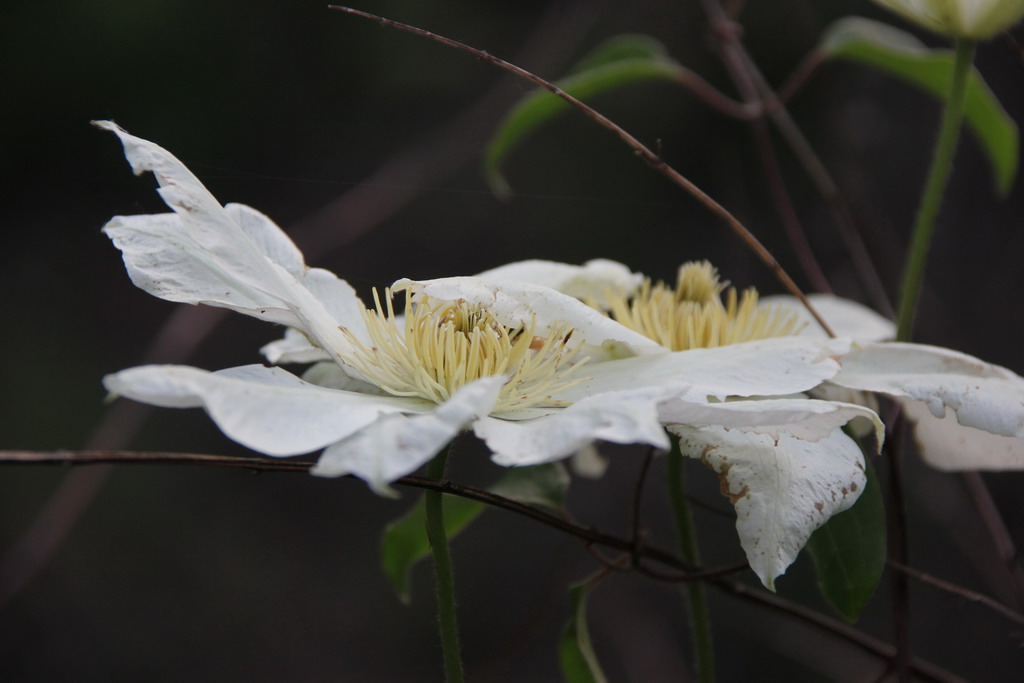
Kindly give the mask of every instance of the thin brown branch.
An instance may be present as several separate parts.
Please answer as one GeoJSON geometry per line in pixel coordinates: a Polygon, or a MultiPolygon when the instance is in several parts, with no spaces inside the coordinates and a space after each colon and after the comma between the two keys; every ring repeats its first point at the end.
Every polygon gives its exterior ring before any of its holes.
{"type": "MultiPolygon", "coordinates": [[[[792,249],[812,287],[822,293],[833,293],[832,288],[811,247],[793,204],[776,156],[769,129],[763,116],[749,121],[770,193],[792,249]]],[[[771,114],[767,108],[769,99],[759,90],[744,62],[735,49],[734,44],[739,42],[737,24],[727,18],[717,2],[707,1],[704,10],[709,13],[712,26],[719,35],[719,54],[744,102],[750,108],[760,111],[766,116],[771,114]]],[[[773,107],[782,107],[781,103],[774,96],[771,100],[773,107]]]]}
{"type": "Polygon", "coordinates": [[[886,563],[894,569],[918,580],[963,599],[972,602],[985,606],[1008,619],[1020,625],[1024,625],[1024,615],[997,601],[983,594],[931,575],[927,573],[890,559],[886,563]]]}
{"type": "MultiPolygon", "coordinates": [[[[903,448],[906,422],[899,413],[886,424],[891,425],[891,438],[887,441],[889,472],[889,503],[888,508],[890,515],[888,530],[889,548],[889,557],[899,564],[907,565],[909,553],[906,501],[903,486],[903,448]]],[[[894,637],[896,645],[895,658],[893,662],[900,683],[909,683],[911,654],[910,643],[910,601],[908,575],[897,572],[892,574],[892,608],[894,637]]]]}
{"type": "Polygon", "coordinates": [[[983,523],[991,538],[1013,591],[1017,607],[1024,607],[1024,571],[1020,564],[1020,552],[980,472],[965,472],[960,475],[983,523]]]}
{"type": "Polygon", "coordinates": [[[741,120],[753,120],[761,118],[765,115],[764,109],[759,104],[743,103],[735,101],[718,90],[696,73],[688,69],[680,68],[677,73],[674,81],[688,90],[704,103],[725,116],[741,120]]]}
{"type": "Polygon", "coordinates": [[[740,46],[740,53],[765,100],[765,107],[769,117],[789,146],[820,194],[832,210],[836,227],[867,294],[876,310],[891,318],[895,316],[892,305],[883,283],[850,210],[836,182],[786,108],[779,100],[749,54],[740,46]]]}
{"type": "MultiPolygon", "coordinates": [[[[740,582],[725,579],[711,581],[712,585],[718,586],[726,593],[777,611],[815,626],[847,642],[855,645],[864,651],[883,659],[891,660],[895,658],[897,653],[895,647],[846,624],[830,618],[813,610],[769,592],[760,590],[740,582]]],[[[915,656],[908,663],[910,669],[920,680],[931,681],[938,683],[969,683],[968,681],[940,667],[915,656]]]]}
{"type": "Polygon", "coordinates": [[[724,567],[691,572],[680,574],[672,574],[652,569],[640,564],[634,565],[637,572],[660,581],[671,583],[681,583],[716,579],[744,571],[750,567],[746,561],[740,564],[724,567]]]}
{"type": "MultiPolygon", "coordinates": [[[[225,456],[184,453],[124,451],[78,451],[62,450],[46,452],[13,450],[0,452],[0,464],[98,465],[103,464],[178,464],[226,467],[253,471],[300,472],[308,471],[313,463],[306,461],[276,459],[264,457],[225,456]]],[[[670,553],[645,545],[641,555],[670,567],[688,572],[692,580],[704,580],[730,594],[802,621],[844,640],[881,659],[891,659],[895,654],[895,648],[848,625],[768,592],[722,576],[735,571],[735,567],[698,571],[670,553]]],[[[540,509],[483,490],[453,482],[406,475],[393,483],[397,485],[434,490],[474,500],[519,514],[581,539],[592,545],[600,545],[619,550],[632,558],[635,549],[632,539],[622,538],[580,525],[540,509]]],[[[926,661],[915,658],[909,662],[910,668],[923,679],[943,683],[962,683],[962,679],[926,661]]]]}
{"type": "Polygon", "coordinates": [[[649,166],[687,192],[727,224],[756,255],[792,295],[799,299],[826,333],[834,337],[834,333],[809,301],[806,296],[770,252],[739,219],[620,126],[581,101],[565,92],[552,83],[518,66],[460,42],[423,29],[343,6],[330,5],[331,9],[372,20],[386,27],[393,28],[435,41],[476,57],[523,79],[556,95],[580,111],[588,118],[612,133],[633,150],[636,155],[649,166]]]}
{"type": "MultiPolygon", "coordinates": [[[[0,452],[0,464],[98,465],[124,464],[200,465],[241,469],[256,472],[308,472],[313,464],[309,461],[260,457],[228,456],[187,453],[95,450],[76,451],[62,450],[45,452],[12,450],[0,452]]],[[[634,540],[621,538],[570,521],[554,514],[484,490],[450,481],[407,475],[397,480],[393,484],[448,493],[511,511],[591,543],[605,546],[628,553],[638,552],[650,559],[679,570],[689,571],[693,569],[669,552],[648,546],[636,550],[634,540]]]]}
{"type": "Polygon", "coordinates": [[[774,91],[743,44],[741,28],[725,14],[718,0],[702,0],[702,4],[722,49],[723,59],[740,87],[754,88],[758,94],[762,109],[776,127],[833,213],[835,224],[856,271],[874,307],[886,316],[894,317],[892,306],[883,284],[850,211],[835,181],[783,104],[807,81],[821,63],[821,57],[815,54],[804,60],[783,88],[781,96],[774,91]]]}
{"type": "Polygon", "coordinates": [[[651,446],[646,453],[635,486],[632,504],[631,517],[632,536],[634,547],[634,552],[638,552],[643,544],[641,526],[641,504],[644,487],[652,460],[656,449],[651,446]]]}

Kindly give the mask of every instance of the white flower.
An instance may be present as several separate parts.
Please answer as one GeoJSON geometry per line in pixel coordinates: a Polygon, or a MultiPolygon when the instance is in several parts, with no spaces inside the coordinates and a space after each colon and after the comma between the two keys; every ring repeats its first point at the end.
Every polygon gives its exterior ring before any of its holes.
{"type": "Polygon", "coordinates": [[[920,25],[938,33],[961,38],[984,39],[1010,27],[1024,17],[1024,0],[875,0],[876,3],[920,25]]]}
{"type": "MultiPolygon", "coordinates": [[[[883,425],[872,409],[846,402],[787,397],[699,403],[682,396],[661,402],[659,418],[679,438],[683,454],[697,458],[716,471],[722,480],[721,489],[736,509],[738,534],[750,565],[767,587],[792,563],[815,529],[856,501],[866,484],[862,450],[842,429],[853,421],[881,446],[883,425]]],[[[755,291],[738,292],[720,281],[716,270],[707,262],[683,264],[674,287],[630,275],[628,268],[603,261],[601,270],[558,263],[532,261],[509,264],[490,273],[548,283],[573,282],[574,294],[609,312],[610,316],[678,354],[740,352],[748,347],[800,338],[797,333],[809,328],[810,317],[784,302],[760,301],[755,291]]],[[[830,322],[888,334],[889,326],[840,299],[815,298],[830,322]]],[[[761,396],[781,396],[790,392],[766,391],[761,396]]],[[[807,338],[825,338],[808,332],[807,338]]]]}
{"type": "Polygon", "coordinates": [[[566,457],[596,439],[665,447],[669,444],[658,413],[667,400],[679,400],[698,407],[730,397],[801,392],[831,377],[839,370],[834,356],[846,352],[846,345],[826,340],[793,337],[674,354],[577,300],[547,287],[495,277],[450,278],[420,282],[405,280],[396,283],[396,293],[407,300],[405,315],[394,315],[390,290],[369,311],[349,285],[324,269],[308,268],[293,243],[264,214],[240,205],[222,206],[180,162],[159,146],[128,134],[110,122],[100,122],[100,126],[117,134],[136,173],[153,171],[172,213],[113,218],[104,229],[121,251],[133,283],[152,294],[173,301],[224,307],[291,328],[284,339],[264,349],[275,360],[322,360],[300,378],[281,369],[253,365],[212,372],[181,366],[144,366],[109,375],[104,381],[111,392],[151,404],[170,407],[203,407],[227,436],[268,456],[291,456],[324,449],[313,473],[330,476],[354,473],[382,493],[393,480],[418,469],[463,429],[470,428],[493,450],[493,460],[504,465],[531,465],[566,457]]]}

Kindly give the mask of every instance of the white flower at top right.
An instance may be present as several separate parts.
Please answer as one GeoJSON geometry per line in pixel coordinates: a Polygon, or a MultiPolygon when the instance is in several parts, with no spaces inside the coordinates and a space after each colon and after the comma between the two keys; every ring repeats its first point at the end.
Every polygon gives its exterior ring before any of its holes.
{"type": "Polygon", "coordinates": [[[1020,21],[1024,14],[1024,0],[873,0],[878,4],[922,26],[938,33],[958,38],[984,39],[988,38],[1020,21]]]}

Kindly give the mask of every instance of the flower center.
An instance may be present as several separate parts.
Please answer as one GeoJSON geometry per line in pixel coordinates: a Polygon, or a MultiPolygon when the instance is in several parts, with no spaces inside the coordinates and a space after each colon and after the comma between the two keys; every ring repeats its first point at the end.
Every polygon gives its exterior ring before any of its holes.
{"type": "Polygon", "coordinates": [[[405,320],[394,313],[392,292],[386,288],[384,305],[374,289],[375,309],[364,311],[364,318],[371,342],[368,346],[343,329],[355,348],[355,354],[346,360],[368,380],[392,395],[421,397],[437,403],[443,403],[461,386],[486,376],[505,375],[509,378],[502,390],[493,413],[507,412],[534,407],[556,407],[568,404],[552,397],[558,392],[585,380],[573,375],[588,359],[577,359],[577,346],[569,343],[573,330],[567,326],[555,328],[545,337],[535,336],[536,321],[517,329],[505,328],[487,308],[468,305],[463,299],[453,302],[434,300],[424,296],[414,300],[407,290],[405,320]]]}
{"type": "Polygon", "coordinates": [[[797,313],[778,306],[759,304],[757,291],[751,287],[741,293],[720,281],[717,270],[707,261],[685,263],[679,268],[675,289],[661,282],[653,284],[646,278],[639,291],[631,297],[621,294],[611,296],[607,312],[613,319],[674,351],[721,346],[756,340],[795,334],[799,330],[797,313]]]}

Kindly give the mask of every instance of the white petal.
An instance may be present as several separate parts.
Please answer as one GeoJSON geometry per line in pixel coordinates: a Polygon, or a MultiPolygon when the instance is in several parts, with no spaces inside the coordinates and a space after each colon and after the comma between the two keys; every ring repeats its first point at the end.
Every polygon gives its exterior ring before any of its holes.
{"type": "MultiPolygon", "coordinates": [[[[895,337],[895,324],[872,309],[854,301],[826,294],[812,294],[807,297],[837,336],[851,338],[863,342],[884,341],[895,337]]],[[[794,297],[785,295],[775,295],[762,299],[763,304],[783,306],[794,311],[798,315],[803,326],[801,334],[820,337],[827,336],[819,324],[815,321],[802,303],[794,297]]]]}
{"type": "MultiPolygon", "coordinates": [[[[265,214],[249,206],[236,203],[229,203],[224,206],[224,212],[229,220],[238,226],[258,252],[271,261],[278,264],[288,272],[299,277],[306,269],[303,256],[291,239],[265,214]]],[[[216,205],[217,201],[211,194],[209,198],[216,205]]],[[[196,183],[200,182],[193,177],[196,183]]]]}
{"type": "MultiPolygon", "coordinates": [[[[875,393],[850,389],[826,382],[807,392],[808,397],[815,399],[851,404],[865,407],[876,413],[879,413],[879,398],[875,393]]],[[[869,437],[875,426],[863,421],[857,421],[850,425],[856,438],[864,438],[869,437]]]]}
{"type": "Polygon", "coordinates": [[[832,516],[853,504],[866,484],[862,454],[856,443],[837,428],[824,438],[812,441],[801,439],[787,425],[780,425],[774,434],[718,426],[698,427],[671,425],[668,429],[678,435],[683,454],[698,458],[720,474],[722,493],[729,498],[737,513],[736,529],[749,564],[767,588],[774,590],[774,581],[794,560],[813,532],[832,516]]]}
{"type": "Polygon", "coordinates": [[[905,415],[914,423],[914,437],[926,462],[939,470],[952,471],[977,470],[997,471],[1010,470],[1024,470],[1024,438],[1001,436],[960,424],[951,409],[947,409],[945,417],[936,418],[921,402],[902,400],[905,415]]]}
{"type": "Polygon", "coordinates": [[[347,374],[340,365],[327,361],[322,361],[314,364],[304,371],[301,376],[302,380],[321,387],[365,394],[383,396],[391,396],[386,391],[375,385],[347,374]]]}
{"type": "Polygon", "coordinates": [[[294,328],[287,328],[283,338],[269,343],[261,347],[260,351],[270,364],[307,363],[330,359],[330,355],[319,347],[314,345],[305,334],[294,328]]]}
{"type": "Polygon", "coordinates": [[[610,463],[609,458],[603,455],[595,443],[585,445],[570,457],[570,468],[576,476],[589,479],[600,479],[607,470],[610,463]]]}
{"type": "Polygon", "coordinates": [[[626,346],[634,352],[656,353],[664,351],[657,343],[636,332],[632,331],[578,300],[548,287],[510,280],[494,280],[469,277],[456,277],[424,281],[401,280],[395,283],[395,289],[409,288],[417,295],[421,294],[447,301],[464,300],[470,304],[485,306],[492,311],[502,324],[511,327],[527,325],[536,320],[538,334],[543,336],[554,327],[570,326],[574,331],[574,338],[590,347],[607,347],[626,346]]]}
{"type": "Polygon", "coordinates": [[[626,265],[606,259],[593,259],[580,266],[544,260],[530,260],[511,263],[480,273],[475,277],[492,280],[512,280],[536,284],[554,289],[577,299],[594,302],[599,306],[606,306],[609,293],[630,295],[641,285],[643,278],[642,274],[632,272],[626,265]]]}
{"type": "Polygon", "coordinates": [[[776,437],[784,433],[804,441],[817,441],[830,435],[837,429],[857,419],[863,420],[869,427],[879,448],[884,440],[885,428],[877,414],[868,408],[850,403],[798,398],[743,400],[720,403],[692,403],[679,400],[665,401],[659,408],[660,419],[667,424],[685,424],[689,426],[720,426],[726,428],[738,428],[754,433],[766,434],[776,437]]]}
{"type": "Polygon", "coordinates": [[[185,366],[160,366],[152,365],[128,369],[106,377],[103,382],[110,392],[149,404],[165,407],[204,407],[221,430],[230,438],[254,450],[273,456],[288,456],[311,452],[345,437],[371,424],[383,414],[403,412],[418,413],[429,411],[433,405],[422,400],[368,395],[319,387],[305,382],[281,369],[254,365],[234,368],[213,373],[185,366]]]}
{"type": "Polygon", "coordinates": [[[697,349],[653,355],[646,355],[587,365],[579,370],[579,375],[590,377],[588,381],[559,393],[557,397],[570,400],[611,390],[653,386],[668,382],[685,383],[690,385],[683,398],[703,403],[709,396],[722,400],[730,396],[785,395],[807,390],[834,376],[840,367],[834,357],[848,349],[848,343],[842,340],[823,340],[807,337],[782,337],[708,349],[697,349]]]}
{"type": "Polygon", "coordinates": [[[842,370],[832,379],[834,383],[848,388],[879,392],[892,396],[922,402],[937,419],[945,416],[947,407],[953,411],[960,424],[1005,437],[1024,437],[1024,378],[1005,368],[987,363],[969,355],[938,347],[916,344],[891,342],[865,345],[852,351],[842,358],[842,370]]]}
{"type": "Polygon", "coordinates": [[[416,470],[444,448],[470,421],[488,413],[492,408],[505,381],[504,377],[496,376],[481,379],[462,387],[432,412],[411,417],[397,414],[387,415],[349,437],[327,448],[312,471],[314,475],[334,477],[351,473],[365,480],[378,493],[389,495],[394,493],[387,484],[416,470]]]}
{"type": "Polygon", "coordinates": [[[132,282],[149,293],[168,300],[194,304],[201,303],[235,310],[261,319],[302,329],[331,353],[346,352],[351,346],[337,327],[341,325],[362,333],[361,305],[352,288],[327,271],[306,268],[298,251],[281,229],[261,213],[239,204],[223,208],[190,171],[170,153],[151,142],[132,136],[108,121],[96,124],[117,134],[136,174],[151,170],[159,180],[161,196],[175,213],[111,218],[104,230],[122,252],[132,282]]]}
{"type": "Polygon", "coordinates": [[[541,464],[569,457],[596,439],[620,443],[643,443],[664,449],[670,444],[657,417],[657,404],[665,398],[666,389],[658,387],[636,391],[608,393],[582,400],[564,409],[557,410],[546,416],[527,420],[516,421],[485,417],[474,424],[474,432],[485,441],[493,453],[492,459],[498,464],[506,466],[523,466],[541,464]]]}

